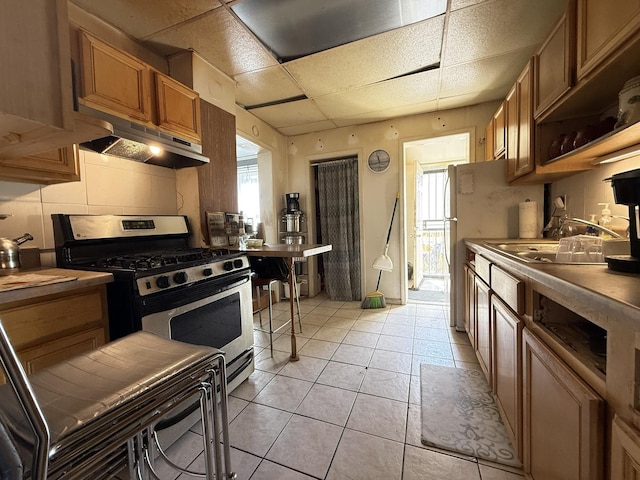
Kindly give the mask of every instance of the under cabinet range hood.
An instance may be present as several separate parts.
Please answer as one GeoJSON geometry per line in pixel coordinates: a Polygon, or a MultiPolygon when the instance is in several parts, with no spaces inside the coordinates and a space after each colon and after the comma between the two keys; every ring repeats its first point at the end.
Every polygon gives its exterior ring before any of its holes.
{"type": "Polygon", "coordinates": [[[79,144],[81,148],[97,152],[102,154],[111,155],[136,161],[175,169],[202,165],[210,162],[208,158],[202,155],[202,149],[201,145],[150,128],[79,104],[78,109],[80,113],[107,121],[113,126],[113,133],[114,134],[79,144]]]}

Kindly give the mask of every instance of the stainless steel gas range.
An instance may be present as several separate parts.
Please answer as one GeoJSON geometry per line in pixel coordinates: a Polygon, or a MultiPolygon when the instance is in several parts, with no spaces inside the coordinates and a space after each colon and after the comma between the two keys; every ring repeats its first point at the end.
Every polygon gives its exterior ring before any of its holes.
{"type": "Polygon", "coordinates": [[[188,247],[190,228],[186,217],[177,215],[93,215],[53,214],[53,220],[57,267],[64,268],[112,272],[115,281],[107,286],[110,338],[112,340],[139,330],[150,331],[164,337],[191,343],[213,346],[224,351],[227,368],[227,379],[230,391],[248,377],[254,368],[251,286],[251,273],[248,258],[241,254],[232,254],[223,249],[214,250],[188,247]]]}

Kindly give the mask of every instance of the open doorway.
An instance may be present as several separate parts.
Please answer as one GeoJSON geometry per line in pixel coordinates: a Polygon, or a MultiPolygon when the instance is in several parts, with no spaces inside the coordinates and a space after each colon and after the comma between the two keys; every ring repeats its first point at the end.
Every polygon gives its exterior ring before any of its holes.
{"type": "Polygon", "coordinates": [[[407,302],[448,305],[450,296],[451,280],[449,275],[447,214],[449,203],[446,186],[448,177],[447,166],[451,164],[467,163],[470,159],[470,133],[466,131],[448,135],[412,141],[404,143],[404,155],[406,179],[407,224],[406,237],[408,265],[407,302]]]}

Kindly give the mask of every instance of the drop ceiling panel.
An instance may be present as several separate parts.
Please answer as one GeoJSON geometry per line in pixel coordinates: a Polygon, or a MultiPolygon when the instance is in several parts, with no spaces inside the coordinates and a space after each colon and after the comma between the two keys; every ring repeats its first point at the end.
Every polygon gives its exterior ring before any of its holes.
{"type": "Polygon", "coordinates": [[[438,91],[439,71],[435,70],[403,77],[345,92],[315,98],[314,100],[322,112],[331,118],[336,118],[356,115],[373,111],[382,110],[435,100],[438,91]]]}
{"type": "Polygon", "coordinates": [[[363,124],[380,121],[422,113],[431,112],[437,110],[437,101],[432,101],[413,104],[385,110],[380,110],[352,116],[337,118],[333,119],[334,123],[340,127],[359,124],[363,124]]]}
{"type": "Polygon", "coordinates": [[[451,0],[451,5],[450,10],[452,11],[457,10],[471,6],[488,1],[489,0],[451,0]]]}
{"type": "Polygon", "coordinates": [[[560,15],[564,7],[564,0],[540,0],[532,1],[496,0],[490,2],[486,2],[464,9],[451,12],[449,18],[446,47],[443,57],[443,66],[450,66],[505,53],[523,48],[536,46],[550,32],[550,26],[560,15]]]}
{"type": "Polygon", "coordinates": [[[112,0],[106,1],[84,0],[70,0],[84,10],[119,28],[121,30],[133,37],[140,39],[183,22],[220,6],[217,1],[205,0],[178,0],[168,1],[146,0],[112,0]]]}
{"type": "Polygon", "coordinates": [[[279,66],[275,66],[264,69],[237,75],[234,78],[237,83],[236,94],[236,100],[239,104],[247,106],[257,105],[298,96],[303,94],[302,91],[283,68],[279,66]]]}
{"type": "Polygon", "coordinates": [[[332,129],[336,127],[335,123],[329,120],[314,122],[310,123],[291,126],[287,127],[283,127],[278,129],[283,135],[287,136],[291,136],[298,135],[332,129]]]}
{"type": "Polygon", "coordinates": [[[263,69],[277,64],[276,60],[264,50],[261,46],[228,11],[221,7],[207,14],[147,38],[147,42],[166,55],[172,54],[181,49],[193,49],[209,62],[228,75],[232,76],[250,71],[263,69]]]}
{"type": "Polygon", "coordinates": [[[249,111],[276,128],[327,120],[327,119],[318,109],[311,100],[302,100],[282,104],[252,109],[249,111]]]}
{"type": "Polygon", "coordinates": [[[328,50],[284,64],[309,97],[314,97],[348,90],[359,86],[371,84],[402,75],[439,62],[444,22],[444,15],[426,21],[328,50]]]}
{"type": "Polygon", "coordinates": [[[437,110],[446,110],[456,108],[460,108],[472,105],[504,99],[510,87],[501,87],[494,89],[488,89],[472,93],[443,98],[438,99],[437,106],[437,110]]]}
{"type": "Polygon", "coordinates": [[[449,97],[477,92],[487,89],[495,89],[504,88],[505,94],[524,67],[531,56],[532,52],[528,50],[522,50],[503,55],[442,69],[442,79],[439,97],[449,97]]]}

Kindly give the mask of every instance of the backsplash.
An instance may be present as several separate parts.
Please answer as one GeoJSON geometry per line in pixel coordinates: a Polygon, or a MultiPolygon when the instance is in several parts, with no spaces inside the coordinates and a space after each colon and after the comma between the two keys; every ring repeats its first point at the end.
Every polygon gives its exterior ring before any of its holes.
{"type": "Polygon", "coordinates": [[[106,214],[177,214],[176,174],[174,170],[80,150],[81,181],[52,185],[43,185],[6,181],[0,181],[0,213],[13,215],[0,222],[0,237],[15,238],[27,232],[33,234],[34,240],[24,244],[24,247],[37,247],[41,249],[41,263],[46,266],[55,266],[55,260],[51,213],[106,214]]]}
{"type": "MultiPolygon", "coordinates": [[[[551,187],[551,198],[557,195],[566,195],[567,205],[566,213],[571,216],[590,220],[590,214],[595,214],[597,220],[603,207],[597,203],[605,202],[610,203],[609,207],[614,215],[628,216],[628,206],[615,204],[611,184],[602,180],[610,177],[614,174],[640,168],[640,156],[609,164],[604,164],[592,170],[574,175],[565,179],[554,182],[551,187]]],[[[628,225],[626,221],[614,218],[612,223],[613,229],[625,231],[628,225]]]]}

